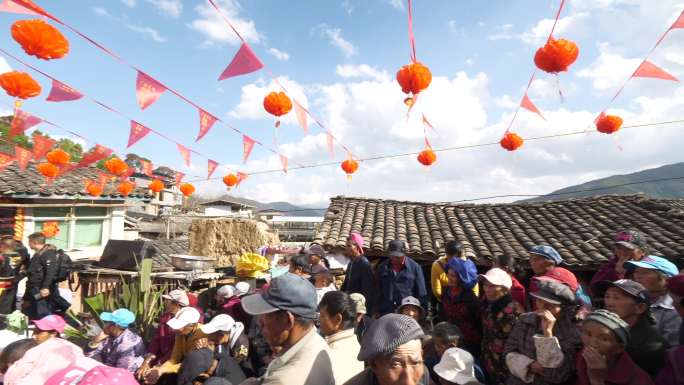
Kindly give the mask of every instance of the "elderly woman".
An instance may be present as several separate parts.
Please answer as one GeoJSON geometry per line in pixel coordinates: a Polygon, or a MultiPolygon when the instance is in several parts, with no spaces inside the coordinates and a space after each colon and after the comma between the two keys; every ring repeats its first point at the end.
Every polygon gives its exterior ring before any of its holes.
{"type": "Polygon", "coordinates": [[[135,315],[127,309],[118,309],[113,312],[105,312],[101,313],[100,318],[103,323],[103,338],[99,337],[101,340],[97,347],[87,353],[86,356],[93,358],[103,363],[108,366],[124,369],[134,373],[142,364],[144,360],[145,348],[142,338],[128,327],[135,321],[135,315]]]}
{"type": "Polygon", "coordinates": [[[504,355],[507,366],[511,374],[508,378],[506,384],[511,385],[521,385],[525,384],[542,385],[563,383],[571,379],[574,373],[575,357],[581,346],[580,336],[573,322],[576,311],[575,296],[569,287],[555,280],[546,278],[537,280],[537,290],[531,294],[535,301],[536,311],[521,315],[509,336],[504,348],[504,355]]]}
{"type": "Polygon", "coordinates": [[[507,272],[499,268],[492,268],[484,275],[480,275],[480,280],[484,295],[482,310],[483,336],[482,341],[482,358],[484,366],[491,380],[496,384],[505,383],[506,378],[510,375],[506,367],[503,352],[506,341],[518,319],[524,312],[523,306],[512,298],[510,291],[512,284],[512,279],[507,272]]]}
{"type": "Polygon", "coordinates": [[[463,336],[462,346],[474,356],[479,356],[481,339],[482,335],[481,330],[480,307],[478,300],[471,289],[477,284],[477,271],[473,262],[469,260],[464,260],[457,258],[452,258],[447,265],[448,286],[443,290],[441,299],[442,309],[442,315],[444,320],[457,325],[461,331],[463,336]]]}

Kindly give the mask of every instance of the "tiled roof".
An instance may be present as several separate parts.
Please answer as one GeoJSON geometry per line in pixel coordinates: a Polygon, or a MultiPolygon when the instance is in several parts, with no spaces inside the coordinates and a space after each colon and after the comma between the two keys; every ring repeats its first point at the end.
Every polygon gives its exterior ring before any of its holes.
{"type": "MultiPolygon", "coordinates": [[[[100,170],[94,167],[80,168],[67,173],[53,181],[49,186],[45,178],[35,169],[35,163],[30,163],[24,171],[19,170],[18,164],[15,162],[0,172],[0,197],[27,198],[53,198],[76,199],[94,199],[85,193],[84,188],[85,179],[97,180],[100,170]]],[[[108,199],[123,200],[124,198],[116,189],[116,184],[108,183],[105,187],[103,195],[95,199],[108,199]]],[[[127,197],[148,200],[153,197],[146,188],[137,188],[127,197]]]]}
{"type": "Polygon", "coordinates": [[[149,240],[155,250],[153,257],[153,270],[158,271],[170,271],[175,269],[171,263],[171,255],[177,254],[186,255],[189,253],[189,240],[187,239],[161,239],[149,240]]]}
{"type": "Polygon", "coordinates": [[[620,196],[611,195],[597,197],[538,203],[498,204],[439,204],[342,197],[332,198],[323,223],[313,241],[328,248],[344,245],[350,232],[359,232],[364,238],[368,255],[382,255],[390,239],[399,239],[407,244],[409,255],[419,260],[432,260],[443,254],[446,241],[455,239],[464,243],[469,254],[481,265],[488,265],[492,258],[499,254],[509,254],[525,265],[528,258],[526,250],[536,244],[547,244],[556,248],[569,266],[588,267],[599,264],[612,255],[613,235],[621,229],[635,229],[647,234],[653,254],[666,256],[672,260],[684,258],[684,200],[658,200],[639,195],[620,196]]]}

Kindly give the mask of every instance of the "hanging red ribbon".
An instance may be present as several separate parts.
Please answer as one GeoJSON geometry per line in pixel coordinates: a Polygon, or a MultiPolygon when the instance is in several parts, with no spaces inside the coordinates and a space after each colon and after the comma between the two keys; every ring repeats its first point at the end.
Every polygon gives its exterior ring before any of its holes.
{"type": "Polygon", "coordinates": [[[287,157],[283,155],[279,155],[283,172],[286,174],[287,174],[288,170],[288,159],[287,157]]]}
{"type": "Polygon", "coordinates": [[[411,61],[415,63],[417,60],[415,44],[415,39],[413,29],[412,0],[407,0],[408,9],[407,14],[408,12],[408,34],[410,50],[410,57],[411,61]]]}

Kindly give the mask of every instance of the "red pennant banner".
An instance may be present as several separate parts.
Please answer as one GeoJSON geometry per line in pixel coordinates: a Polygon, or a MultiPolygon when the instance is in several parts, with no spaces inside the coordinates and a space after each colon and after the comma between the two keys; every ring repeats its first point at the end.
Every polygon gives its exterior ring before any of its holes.
{"type": "Polygon", "coordinates": [[[670,28],[670,30],[684,28],[684,11],[682,11],[682,12],[678,18],[672,25],[670,28]]]}
{"type": "Polygon", "coordinates": [[[136,171],[135,167],[128,167],[126,171],[122,174],[119,176],[119,180],[123,182],[124,181],[128,180],[136,171]]]}
{"type": "Polygon", "coordinates": [[[4,0],[0,6],[0,12],[31,15],[39,15],[39,14],[16,3],[11,0],[4,0]]]}
{"type": "Polygon", "coordinates": [[[32,0],[10,0],[20,6],[32,12],[37,15],[41,15],[62,23],[52,15],[48,13],[43,9],[35,4],[34,4],[32,0]]]}
{"type": "Polygon", "coordinates": [[[51,90],[46,100],[54,102],[71,101],[77,100],[82,98],[84,96],[79,92],[65,84],[54,79],[53,78],[51,90]]]}
{"type": "Polygon", "coordinates": [[[185,175],[184,173],[180,172],[176,172],[175,178],[176,186],[179,187],[185,175]]]}
{"type": "Polygon", "coordinates": [[[189,149],[181,144],[177,144],[177,147],[183,159],[186,166],[186,167],[190,167],[190,159],[191,155],[190,153],[190,149],[189,149]]]}
{"type": "Polygon", "coordinates": [[[288,170],[288,159],[287,157],[283,155],[279,155],[282,167],[283,172],[287,174],[288,170]]]}
{"type": "Polygon", "coordinates": [[[296,101],[293,102],[297,119],[300,126],[304,131],[306,135],[307,133],[308,135],[308,123],[307,114],[304,108],[296,101]]]}
{"type": "Polygon", "coordinates": [[[32,152],[24,148],[17,145],[15,145],[15,159],[17,160],[20,170],[23,171],[25,170],[32,156],[32,152]]]}
{"type": "Polygon", "coordinates": [[[333,159],[334,157],[333,138],[332,134],[328,131],[326,131],[326,137],[327,147],[330,154],[333,159]]]}
{"type": "Polygon", "coordinates": [[[9,154],[5,153],[0,153],[0,171],[2,171],[3,170],[14,162],[15,158],[9,154]]]}
{"type": "Polygon", "coordinates": [[[256,143],[253,139],[248,136],[243,134],[243,163],[246,163],[251,153],[255,143],[256,143]]]}
{"type": "Polygon", "coordinates": [[[141,170],[143,174],[148,176],[151,177],[152,177],[153,174],[152,173],[153,170],[152,163],[148,161],[141,160],[140,162],[141,166],[141,170]]]}
{"type": "Polygon", "coordinates": [[[155,79],[140,71],[138,71],[136,82],[136,95],[139,106],[143,110],[151,105],[158,100],[161,95],[166,91],[166,88],[155,79]]]}
{"type": "Polygon", "coordinates": [[[534,103],[531,100],[528,96],[527,93],[525,93],[521,102],[520,107],[524,108],[539,115],[542,119],[546,120],[534,103]]]}
{"type": "Polygon", "coordinates": [[[242,45],[230,63],[219,77],[218,80],[224,80],[229,78],[254,72],[264,67],[263,63],[260,60],[255,54],[246,42],[242,44],[242,45]]]}
{"type": "Polygon", "coordinates": [[[42,122],[41,119],[26,112],[22,110],[16,109],[11,125],[8,136],[11,138],[16,135],[21,134],[28,129],[42,122]]]}
{"type": "Polygon", "coordinates": [[[655,78],[659,79],[675,81],[679,81],[677,78],[670,74],[654,64],[647,60],[644,60],[631,77],[655,78]]]}
{"type": "Polygon", "coordinates": [[[106,186],[107,180],[110,178],[105,173],[101,172],[99,172],[98,175],[98,185],[104,189],[105,184],[106,186]]]}
{"type": "Polygon", "coordinates": [[[219,164],[219,163],[213,160],[209,159],[208,162],[208,174],[207,179],[210,179],[212,175],[215,171],[219,164]]]}
{"type": "Polygon", "coordinates": [[[141,139],[151,132],[151,129],[135,121],[131,121],[131,125],[127,147],[129,148],[141,139]]]}
{"type": "Polygon", "coordinates": [[[217,120],[217,118],[202,109],[199,109],[200,121],[200,128],[198,136],[196,142],[202,139],[209,131],[217,120]]]}
{"type": "Polygon", "coordinates": [[[99,161],[108,157],[112,154],[113,150],[103,146],[96,144],[95,148],[85,154],[77,165],[76,167],[87,167],[94,163],[99,161]]]}
{"type": "Polygon", "coordinates": [[[241,172],[237,172],[236,174],[237,178],[237,185],[238,185],[243,181],[247,179],[248,175],[245,173],[241,172]]]}
{"type": "Polygon", "coordinates": [[[33,159],[37,161],[44,157],[47,152],[57,143],[57,141],[46,136],[35,134],[33,136],[33,159]]]}

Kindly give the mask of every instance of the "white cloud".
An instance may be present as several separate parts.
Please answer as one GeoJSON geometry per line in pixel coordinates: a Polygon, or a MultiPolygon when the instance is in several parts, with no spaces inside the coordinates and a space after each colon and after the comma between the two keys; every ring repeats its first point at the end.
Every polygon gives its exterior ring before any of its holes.
{"type": "Polygon", "coordinates": [[[465,60],[465,64],[470,65],[468,66],[472,66],[474,64],[474,60],[473,58],[469,58],[465,60]]]}
{"type": "MultiPolygon", "coordinates": [[[[190,25],[191,28],[205,35],[206,39],[205,44],[222,43],[227,43],[231,45],[237,45],[242,42],[236,35],[217,11],[210,5],[204,3],[194,7],[199,17],[193,20],[190,25]]],[[[260,34],[257,30],[253,20],[249,20],[241,16],[242,9],[237,0],[218,0],[217,3],[223,14],[228,18],[245,40],[252,43],[259,43],[262,39],[260,34]]]]}
{"type": "Polygon", "coordinates": [[[404,10],[405,8],[404,4],[404,0],[386,0],[388,4],[392,6],[394,8],[400,10],[404,10]]]}
{"type": "Polygon", "coordinates": [[[161,43],[165,42],[168,40],[155,29],[147,26],[125,25],[127,26],[125,27],[144,36],[156,42],[161,43]]]}
{"type": "Polygon", "coordinates": [[[346,79],[355,78],[370,78],[376,80],[386,80],[390,78],[389,72],[379,70],[375,67],[372,67],[366,64],[356,65],[348,65],[336,65],[336,71],[337,75],[341,77],[346,79]]]}
{"type": "MultiPolygon", "coordinates": [[[[267,84],[262,78],[258,82],[249,84],[241,88],[241,99],[237,106],[228,114],[233,117],[239,119],[260,119],[273,120],[273,116],[269,115],[263,108],[263,98],[270,92],[274,91],[281,92],[280,88],[273,80],[267,84]]],[[[310,104],[305,94],[304,87],[296,82],[291,80],[286,77],[279,77],[278,80],[288,91],[288,96],[297,101],[306,108],[310,104]]],[[[288,124],[297,125],[297,120],[293,111],[280,119],[283,124],[288,124]]]]}
{"type": "Polygon", "coordinates": [[[179,18],[182,12],[183,7],[182,0],[147,0],[147,2],[151,4],[160,12],[171,17],[175,18],[179,18]]]}
{"type": "Polygon", "coordinates": [[[513,100],[510,95],[506,94],[496,99],[495,98],[494,103],[499,107],[509,109],[517,108],[519,104],[514,101],[513,100]]]}
{"type": "Polygon", "coordinates": [[[615,90],[626,81],[629,76],[635,71],[642,61],[640,58],[626,58],[620,55],[611,53],[606,51],[605,45],[601,50],[599,57],[589,66],[578,71],[577,77],[591,80],[593,88],[598,91],[615,90]]]}
{"type": "Polygon", "coordinates": [[[95,14],[101,16],[111,16],[107,10],[108,9],[106,9],[102,7],[93,7],[92,9],[95,14]]]}
{"type": "Polygon", "coordinates": [[[287,52],[281,51],[275,48],[271,47],[267,49],[267,52],[273,56],[277,59],[281,61],[287,61],[290,59],[290,55],[287,52]]]}
{"type": "Polygon", "coordinates": [[[4,73],[7,72],[12,71],[12,67],[9,64],[4,57],[0,57],[0,73],[4,73]]]}
{"type": "Polygon", "coordinates": [[[354,44],[347,40],[342,37],[340,28],[333,28],[326,24],[320,24],[317,28],[320,32],[322,36],[327,37],[331,45],[337,48],[342,52],[344,56],[349,57],[353,56],[357,53],[357,49],[354,44]]]}
{"type": "Polygon", "coordinates": [[[128,7],[132,8],[136,6],[136,0],[121,0],[122,3],[128,7]]]}
{"type": "Polygon", "coordinates": [[[345,12],[349,15],[351,15],[355,9],[354,5],[352,4],[350,0],[344,0],[343,2],[342,0],[341,6],[345,12]]]}

